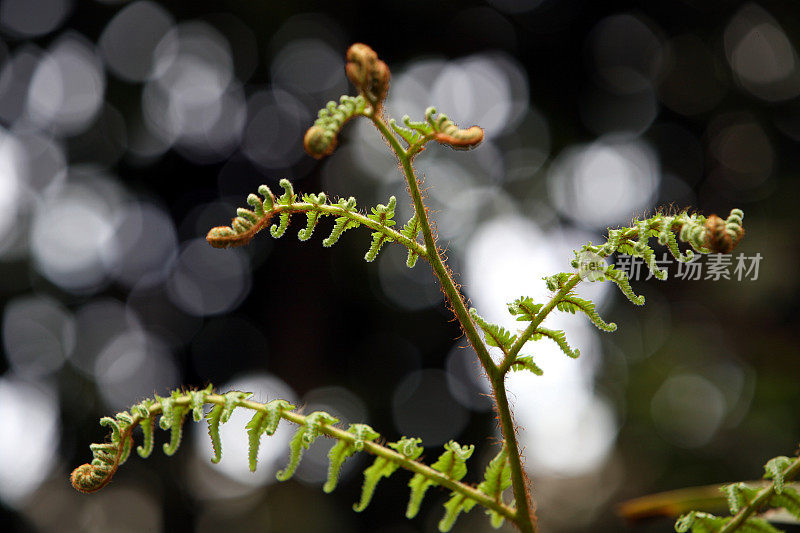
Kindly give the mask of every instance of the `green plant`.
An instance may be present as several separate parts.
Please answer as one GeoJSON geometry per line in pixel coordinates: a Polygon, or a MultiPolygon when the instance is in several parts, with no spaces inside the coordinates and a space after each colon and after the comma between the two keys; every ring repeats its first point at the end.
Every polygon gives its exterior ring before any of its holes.
{"type": "MultiPolygon", "coordinates": [[[[367,45],[355,44],[347,51],[347,75],[360,92],[357,97],[343,96],[338,104],[330,101],[304,137],[307,153],[319,159],[334,152],[341,127],[352,118],[365,117],[373,123],[393,151],[405,176],[415,214],[399,230],[395,228],[395,196],[365,214],[357,210],[355,198],[332,200],[324,193],[298,195],[289,180],[281,180],[282,194],[278,197],[265,185],[246,198],[250,209],[240,208],[229,226],[211,228],[206,239],[214,247],[242,246],[267,227],[274,238],[284,236],[293,215],[306,215],[306,225],[298,233],[299,240],[307,240],[324,217],[334,217],[333,227],[323,246],[333,246],[346,230],[364,225],[372,231],[372,239],[364,259],[373,261],[386,243],[396,243],[408,249],[407,266],[412,269],[420,257],[429,263],[451,308],[491,384],[494,405],[503,437],[502,446],[485,470],[484,480],[475,487],[461,481],[474,448],[449,441],[440,457],[429,466],[417,460],[423,451],[418,438],[407,437],[381,445],[380,434],[365,424],[354,424],[345,430],[336,426],[338,420],[323,411],[302,415],[287,401],[276,399],[264,404],[249,400],[250,393],[235,391],[219,394],[212,389],[173,391],[169,396],[146,399],[126,411],[100,421],[112,430],[107,442],[91,445],[94,461],[76,468],[71,477],[74,487],[83,492],[93,492],[105,486],[131,453],[134,429],[141,425],[145,442],[136,451],[145,458],[153,451],[156,417],[161,428],[170,431],[170,441],[162,446],[166,455],[174,454],[180,444],[183,425],[190,412],[195,421],[207,420],[216,462],[222,458],[219,425],[226,422],[235,408],[253,411],[248,427],[250,469],[255,470],[261,436],[273,434],[282,419],[299,426],[290,444],[289,463],[277,476],[282,481],[292,477],[304,452],[320,435],[335,439],[325,491],[334,490],[342,462],[359,451],[376,456],[373,464],[365,469],[362,496],[354,508],[358,512],[366,508],[379,481],[401,468],[413,473],[406,515],[411,518],[417,514],[427,489],[437,485],[452,491],[438,528],[449,531],[460,513],[481,505],[496,528],[508,520],[527,533],[538,529],[504,382],[508,372],[523,371],[543,374],[528,349],[542,338],[556,343],[566,355],[575,359],[581,354],[567,343],[565,331],[546,329],[541,323],[552,312],[582,313],[602,331],[614,331],[617,325],[602,320],[591,301],[578,297],[573,289],[583,280],[613,282],[633,304],[642,305],[645,298],[634,293],[624,272],[606,264],[604,259],[617,252],[642,258],[655,276],[662,280],[666,274],[657,264],[650,240],[655,237],[679,261],[690,261],[696,253],[729,253],[743,236],[742,212],[734,208],[726,220],[685,212],[662,213],[637,221],[628,227],[609,230],[605,244],[589,244],[576,251],[571,270],[544,278],[552,298],[540,304],[525,295],[510,303],[507,310],[525,327],[515,333],[487,321],[468,307],[441,252],[412,162],[432,140],[456,149],[472,149],[483,140],[483,130],[477,126],[462,129],[431,107],[418,123],[405,116],[401,123],[383,118],[382,105],[389,88],[390,70],[367,45]],[[490,346],[499,349],[503,356],[497,362],[490,356],[490,346]],[[681,253],[678,240],[692,247],[681,253]],[[504,492],[511,488],[511,500],[504,492]]],[[[699,524],[705,519],[696,514],[682,522],[699,524]]],[[[747,500],[749,492],[741,487],[736,493],[747,500]]],[[[782,474],[787,479],[795,470],[782,474]]]]}

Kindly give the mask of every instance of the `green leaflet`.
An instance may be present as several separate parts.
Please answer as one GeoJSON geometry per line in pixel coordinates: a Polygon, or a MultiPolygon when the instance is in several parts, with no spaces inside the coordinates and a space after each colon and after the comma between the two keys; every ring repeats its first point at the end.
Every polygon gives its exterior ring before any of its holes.
{"type": "MultiPolygon", "coordinates": [[[[404,226],[401,231],[402,234],[412,241],[416,241],[418,235],[421,230],[421,225],[415,213],[404,226]]],[[[406,265],[412,269],[415,265],[419,255],[409,248],[406,265]]]]}
{"type": "Polygon", "coordinates": [[[335,424],[338,420],[327,413],[320,411],[316,411],[306,416],[305,424],[299,426],[290,442],[290,457],[289,462],[285,468],[276,474],[277,479],[281,481],[285,481],[291,478],[295,472],[302,456],[303,450],[307,449],[313,442],[319,434],[320,425],[327,424],[335,424]]]}
{"type": "MultiPolygon", "coordinates": [[[[376,207],[372,208],[372,213],[367,217],[377,222],[382,226],[387,227],[393,226],[397,223],[393,220],[395,214],[396,198],[391,196],[387,205],[380,204],[376,207]]],[[[372,235],[372,243],[367,253],[365,254],[364,259],[369,262],[374,261],[383,245],[387,242],[392,242],[391,238],[383,232],[375,231],[372,235]]]]}
{"type": "MultiPolygon", "coordinates": [[[[330,247],[334,245],[345,231],[352,228],[359,227],[359,223],[345,216],[335,218],[334,226],[329,236],[323,242],[323,246],[330,247]]],[[[337,205],[344,211],[350,213],[355,213],[356,199],[351,196],[348,200],[340,199],[337,205]]]]}
{"type": "Polygon", "coordinates": [[[222,451],[219,429],[220,422],[224,408],[224,405],[215,405],[206,416],[208,423],[208,433],[211,440],[214,457],[211,459],[212,463],[220,463],[222,451]]]}
{"type": "MultiPolygon", "coordinates": [[[[504,443],[499,453],[491,460],[484,473],[484,480],[478,486],[478,490],[492,497],[498,502],[503,503],[502,495],[504,491],[511,486],[512,482],[511,475],[511,471],[507,448],[504,443]]],[[[488,509],[485,511],[490,517],[491,525],[495,528],[499,528],[505,520],[503,516],[492,510],[488,509]]]]}
{"type": "Polygon", "coordinates": [[[533,321],[543,306],[543,304],[536,304],[532,297],[521,297],[508,304],[508,309],[509,313],[516,316],[516,321],[533,321]]]}
{"type": "Polygon", "coordinates": [[[598,329],[609,332],[615,331],[618,326],[614,323],[608,323],[603,320],[597,312],[593,302],[577,297],[574,293],[570,292],[558,301],[557,306],[558,310],[575,314],[578,311],[583,312],[598,329]]]}
{"type": "Polygon", "coordinates": [[[499,347],[505,352],[512,346],[517,337],[516,335],[511,333],[499,325],[488,322],[478,314],[476,309],[470,308],[469,312],[471,317],[484,333],[486,342],[490,346],[499,347]]]}
{"type": "MultiPolygon", "coordinates": [[[[472,454],[474,450],[474,445],[464,446],[460,446],[456,441],[450,441],[444,445],[445,451],[431,467],[440,472],[455,480],[461,480],[467,472],[466,461],[472,454]]],[[[409,483],[411,490],[409,502],[407,507],[406,516],[411,519],[418,513],[421,503],[428,488],[436,484],[435,480],[431,480],[420,474],[415,474],[409,483]]]]}
{"type": "Polygon", "coordinates": [[[729,518],[723,518],[717,517],[712,514],[692,511],[678,519],[675,525],[675,532],[682,533],[692,531],[692,533],[715,533],[729,521],[729,518]]]}
{"type": "Polygon", "coordinates": [[[770,498],[769,502],[770,506],[777,508],[783,508],[795,517],[800,520],[800,493],[791,487],[784,487],[781,492],[777,492],[770,498]]]}
{"type": "Polygon", "coordinates": [[[249,467],[252,472],[256,471],[258,451],[260,446],[260,439],[263,434],[270,436],[274,434],[280,421],[282,411],[294,409],[295,406],[284,400],[278,399],[268,402],[264,407],[264,411],[260,410],[256,412],[246,427],[248,434],[248,441],[249,445],[248,452],[249,467]]]}
{"type": "Polygon", "coordinates": [[[578,358],[581,352],[577,349],[572,349],[567,342],[565,332],[562,330],[553,330],[546,328],[538,327],[532,337],[533,340],[538,340],[543,337],[551,338],[567,356],[571,358],[578,358]]]}
{"type": "Polygon", "coordinates": [[[511,370],[516,371],[527,370],[539,376],[543,375],[543,370],[537,365],[533,361],[533,356],[528,355],[526,356],[517,356],[513,363],[511,365],[511,370]]]}
{"type": "MultiPolygon", "coordinates": [[[[308,211],[307,212],[307,223],[306,227],[298,232],[298,239],[301,241],[306,241],[311,237],[320,217],[325,214],[318,209],[313,209],[308,211]]],[[[304,202],[317,206],[324,205],[327,199],[325,193],[319,193],[319,195],[311,194],[307,194],[303,195],[304,202]]]]}
{"type": "Polygon", "coordinates": [[[784,484],[784,472],[792,462],[792,460],[785,456],[779,456],[769,460],[764,466],[765,471],[764,478],[773,480],[775,488],[775,492],[779,494],[782,492],[784,484]]]}
{"type": "MultiPolygon", "coordinates": [[[[399,464],[385,457],[378,456],[370,467],[364,470],[364,479],[360,501],[352,506],[356,512],[360,512],[364,510],[370,502],[377,484],[381,478],[390,476],[399,468],[399,464]]],[[[423,452],[423,448],[419,445],[422,439],[402,437],[399,441],[388,443],[387,446],[397,451],[409,459],[414,460],[418,458],[423,452]]]]}
{"type": "Polygon", "coordinates": [[[347,431],[356,437],[353,442],[345,440],[338,440],[328,453],[329,461],[329,466],[327,480],[322,489],[327,493],[332,492],[336,486],[342,466],[346,459],[355,453],[363,450],[364,443],[373,441],[381,436],[369,426],[365,424],[351,424],[347,431]]]}
{"type": "Polygon", "coordinates": [[[447,532],[451,530],[456,520],[461,512],[469,512],[477,503],[476,501],[471,499],[460,493],[452,493],[450,499],[444,504],[445,510],[445,514],[438,524],[439,531],[443,532],[447,532]]]}

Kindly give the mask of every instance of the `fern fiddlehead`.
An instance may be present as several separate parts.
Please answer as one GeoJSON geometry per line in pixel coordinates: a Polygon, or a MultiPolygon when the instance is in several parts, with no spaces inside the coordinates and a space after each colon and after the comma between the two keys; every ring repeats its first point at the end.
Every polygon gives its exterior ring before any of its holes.
{"type": "Polygon", "coordinates": [[[264,200],[253,194],[248,195],[247,202],[253,209],[240,208],[229,226],[214,227],[208,233],[206,239],[213,247],[222,248],[240,246],[248,243],[259,232],[269,226],[274,217],[278,217],[279,223],[270,225],[270,234],[275,238],[281,238],[287,229],[292,215],[304,213],[307,217],[307,225],[297,233],[300,241],[308,240],[322,217],[335,216],[334,226],[329,236],[323,240],[323,245],[329,247],[336,243],[345,231],[362,225],[373,230],[373,241],[365,257],[366,261],[373,261],[385,243],[395,242],[407,247],[409,255],[408,266],[413,268],[417,257],[428,257],[426,248],[416,240],[419,229],[414,215],[400,232],[393,229],[396,201],[392,196],[385,205],[380,204],[367,216],[356,210],[356,200],[352,197],[331,202],[324,193],[302,195],[302,201],[298,201],[291,183],[283,178],[280,183],[285,193],[276,199],[267,185],[259,186],[259,192],[264,200]]]}
{"type": "Polygon", "coordinates": [[[423,450],[418,439],[405,437],[384,446],[375,441],[381,436],[367,424],[352,424],[345,430],[336,426],[338,419],[320,410],[304,416],[294,411],[295,406],[281,399],[263,403],[252,401],[249,393],[238,391],[218,394],[209,386],[200,390],[176,390],[169,395],[145,400],[112,418],[104,416],[99,423],[111,429],[107,442],[89,445],[93,455],[93,462],[76,467],[71,476],[72,485],[81,492],[95,492],[108,484],[116,471],[128,458],[132,445],[134,428],[141,426],[144,436],[144,445],[136,449],[141,457],[148,458],[153,448],[156,418],[160,415],[159,428],[170,431],[169,442],[163,445],[164,454],[171,455],[177,451],[183,426],[189,412],[195,422],[206,420],[214,454],[212,462],[217,463],[223,457],[219,429],[237,408],[252,411],[254,415],[245,427],[248,437],[248,454],[250,471],[256,471],[258,452],[262,436],[274,434],[282,419],[298,426],[290,444],[290,455],[288,465],[276,474],[277,480],[286,481],[292,477],[301,461],[303,450],[308,449],[319,436],[326,436],[337,441],[328,454],[330,462],[327,480],[323,488],[327,493],[335,489],[342,464],[351,456],[362,451],[375,456],[375,462],[365,470],[361,499],[353,508],[362,511],[369,503],[379,480],[402,468],[413,473],[409,509],[417,513],[425,490],[432,486],[440,486],[452,490],[451,501],[456,498],[460,505],[445,504],[446,513],[440,524],[440,531],[449,531],[459,512],[467,511],[476,505],[484,506],[496,528],[506,519],[516,520],[515,508],[503,502],[502,494],[507,486],[508,457],[504,447],[486,469],[483,482],[476,487],[460,482],[466,472],[465,463],[475,447],[448,443],[442,456],[431,467],[417,461],[423,450]]]}

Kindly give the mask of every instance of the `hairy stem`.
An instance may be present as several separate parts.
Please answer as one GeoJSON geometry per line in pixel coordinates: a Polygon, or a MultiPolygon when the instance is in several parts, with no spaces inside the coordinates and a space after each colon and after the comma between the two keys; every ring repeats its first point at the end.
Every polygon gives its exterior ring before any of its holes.
{"type": "Polygon", "coordinates": [[[471,319],[463,298],[443,260],[435,241],[426,209],[411,161],[411,157],[402,147],[380,116],[371,115],[370,118],[387,141],[400,161],[419,222],[428,254],[427,258],[455,315],[487,374],[494,390],[495,406],[505,442],[508,447],[513,489],[517,506],[514,521],[521,531],[534,533],[537,531],[536,520],[530,500],[527,481],[522,464],[514,425],[504,386],[503,375],[491,358],[488,350],[471,319]]]}
{"type": "MultiPolygon", "coordinates": [[[[720,531],[720,533],[730,533],[738,529],[743,526],[749,517],[760,509],[770,498],[775,492],[775,482],[771,482],[770,485],[758,492],[755,498],[747,505],[741,508],[736,514],[720,531]]],[[[783,477],[785,481],[790,481],[800,473],[800,457],[798,457],[784,470],[783,477]]]]}

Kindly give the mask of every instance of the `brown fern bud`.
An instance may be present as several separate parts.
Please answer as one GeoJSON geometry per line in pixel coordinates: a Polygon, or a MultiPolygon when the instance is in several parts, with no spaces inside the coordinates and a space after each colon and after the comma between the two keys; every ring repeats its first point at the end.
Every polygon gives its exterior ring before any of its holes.
{"type": "Polygon", "coordinates": [[[350,81],[357,87],[359,91],[372,105],[375,109],[379,109],[388,92],[391,73],[385,62],[381,61],[375,51],[367,45],[360,43],[355,43],[348,50],[346,54],[346,74],[350,81]]]}
{"type": "Polygon", "coordinates": [[[714,253],[728,253],[732,252],[744,235],[744,229],[742,224],[743,212],[738,209],[733,209],[726,221],[715,215],[710,215],[706,221],[706,239],[705,246],[714,253]]]}

